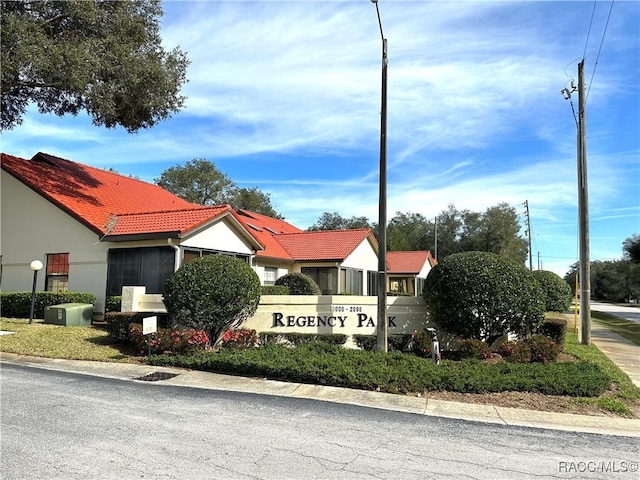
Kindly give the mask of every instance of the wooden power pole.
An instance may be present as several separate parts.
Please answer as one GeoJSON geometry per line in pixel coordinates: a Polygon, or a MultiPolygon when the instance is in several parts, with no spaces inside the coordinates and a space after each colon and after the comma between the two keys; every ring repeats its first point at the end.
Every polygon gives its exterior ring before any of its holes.
{"type": "Polygon", "coordinates": [[[590,293],[590,270],[589,237],[588,192],[586,142],[586,116],[584,74],[584,57],[578,65],[578,93],[579,97],[578,120],[577,151],[578,163],[577,167],[578,173],[578,197],[579,219],[579,257],[580,299],[580,329],[579,340],[582,345],[589,345],[591,341],[590,293]]]}

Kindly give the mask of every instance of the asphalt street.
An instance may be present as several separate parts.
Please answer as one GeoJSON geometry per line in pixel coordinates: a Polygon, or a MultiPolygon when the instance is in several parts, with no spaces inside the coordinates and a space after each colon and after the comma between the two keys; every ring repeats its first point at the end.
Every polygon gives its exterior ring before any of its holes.
{"type": "Polygon", "coordinates": [[[638,438],[542,429],[443,418],[306,399],[175,386],[164,383],[116,379],[3,363],[0,377],[2,437],[2,480],[25,479],[346,479],[378,478],[385,479],[518,479],[541,478],[636,479],[640,449],[638,438]]]}
{"type": "Polygon", "coordinates": [[[624,305],[603,303],[595,302],[591,302],[590,305],[591,311],[598,311],[608,313],[632,321],[640,323],[640,308],[635,304],[624,305]]]}

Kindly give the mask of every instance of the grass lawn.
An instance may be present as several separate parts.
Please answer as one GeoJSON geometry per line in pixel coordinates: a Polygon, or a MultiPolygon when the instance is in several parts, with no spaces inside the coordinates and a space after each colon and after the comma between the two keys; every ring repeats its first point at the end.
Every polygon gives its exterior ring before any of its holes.
{"type": "Polygon", "coordinates": [[[113,344],[113,340],[104,330],[93,327],[68,327],[56,325],[44,324],[42,320],[36,320],[29,326],[28,320],[0,318],[0,330],[16,332],[14,334],[0,335],[0,351],[24,355],[30,355],[39,357],[114,362],[139,362],[142,357],[136,356],[124,346],[113,344]]]}

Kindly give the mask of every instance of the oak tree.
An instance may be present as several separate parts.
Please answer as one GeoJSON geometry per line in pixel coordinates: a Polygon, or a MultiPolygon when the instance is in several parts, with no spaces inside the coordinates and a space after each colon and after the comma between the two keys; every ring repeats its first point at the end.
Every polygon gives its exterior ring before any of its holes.
{"type": "Polygon", "coordinates": [[[3,0],[1,4],[1,129],[11,129],[20,124],[29,105],[35,103],[40,113],[53,113],[59,116],[86,111],[92,118],[94,124],[111,128],[119,125],[132,132],[151,127],[181,109],[186,98],[179,93],[186,80],[187,55],[177,47],[168,51],[161,45],[160,22],[163,13],[160,0],[105,1],[101,0],[71,0],[63,1],[41,0],[3,0]]]}

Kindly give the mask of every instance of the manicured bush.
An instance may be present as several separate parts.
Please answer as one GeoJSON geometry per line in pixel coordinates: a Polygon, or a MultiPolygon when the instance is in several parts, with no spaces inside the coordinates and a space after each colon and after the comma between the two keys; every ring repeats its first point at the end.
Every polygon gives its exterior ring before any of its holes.
{"type": "Polygon", "coordinates": [[[319,342],[335,345],[343,345],[346,341],[348,335],[342,334],[332,334],[300,333],[294,332],[282,333],[262,332],[259,334],[262,344],[273,344],[284,343],[298,346],[306,343],[319,342]]]}
{"type": "Polygon", "coordinates": [[[321,289],[315,281],[308,276],[297,272],[284,275],[276,280],[275,285],[284,286],[288,287],[290,295],[322,295],[321,289]]]}
{"type": "Polygon", "coordinates": [[[544,292],[545,300],[545,311],[564,312],[568,310],[572,301],[572,292],[568,283],[558,275],[553,272],[541,270],[537,270],[532,272],[544,292]]]}
{"type": "MultiPolygon", "coordinates": [[[[406,351],[410,349],[410,345],[412,334],[392,334],[387,336],[388,351],[406,351]]],[[[370,351],[377,351],[377,335],[372,335],[354,334],[352,337],[353,341],[359,349],[370,351]]]]}
{"type": "Polygon", "coordinates": [[[163,312],[109,312],[104,315],[105,328],[112,338],[119,340],[126,341],[129,337],[129,324],[142,324],[145,317],[157,316],[157,324],[158,328],[171,328],[174,326],[170,314],[163,312]]]}
{"type": "Polygon", "coordinates": [[[219,373],[244,374],[304,383],[339,386],[373,391],[377,390],[392,393],[418,393],[444,390],[463,393],[477,393],[515,391],[535,392],[552,395],[598,396],[611,387],[611,378],[599,367],[584,361],[546,364],[538,363],[526,364],[503,362],[492,364],[471,360],[457,362],[443,361],[438,365],[429,360],[399,352],[385,353],[342,348],[324,343],[308,343],[295,348],[278,345],[268,345],[262,348],[244,350],[222,349],[217,352],[202,352],[187,356],[181,355],[151,356],[150,364],[189,368],[219,373]]]}
{"type": "Polygon", "coordinates": [[[458,345],[458,349],[461,359],[475,359],[480,360],[487,359],[491,357],[491,353],[488,345],[484,342],[480,340],[470,339],[465,339],[460,341],[458,345]]]}
{"type": "Polygon", "coordinates": [[[489,344],[501,336],[510,332],[522,337],[532,332],[544,320],[544,300],[542,290],[530,271],[522,265],[502,256],[486,252],[464,252],[448,256],[432,268],[428,275],[422,292],[429,312],[429,319],[446,331],[462,338],[482,340],[489,344]]]}
{"type": "MultiPolygon", "coordinates": [[[[34,318],[44,318],[45,307],[55,305],[70,303],[96,304],[96,296],[90,293],[84,292],[53,292],[35,291],[34,312],[34,318]]],[[[1,313],[3,317],[10,318],[29,318],[31,305],[32,292],[0,292],[0,297],[1,313]]]]}
{"type": "Polygon", "coordinates": [[[511,362],[528,363],[547,363],[555,361],[561,350],[560,346],[552,339],[543,335],[534,335],[515,341],[503,342],[496,351],[506,360],[511,362]]]}
{"type": "Polygon", "coordinates": [[[152,354],[192,354],[199,350],[204,350],[208,343],[208,338],[206,334],[203,330],[189,329],[171,329],[159,328],[155,333],[151,334],[143,335],[142,325],[133,323],[129,325],[128,338],[133,347],[140,353],[145,353],[149,351],[149,343],[150,345],[152,354]]]}
{"type": "Polygon", "coordinates": [[[121,306],[122,296],[108,296],[105,300],[105,313],[114,312],[121,312],[121,306]]]}
{"type": "Polygon", "coordinates": [[[433,338],[431,334],[425,330],[421,331],[415,331],[411,334],[411,338],[408,346],[408,350],[415,355],[425,358],[430,358],[432,355],[432,344],[433,338]]]}
{"type": "Polygon", "coordinates": [[[562,317],[557,317],[546,315],[543,323],[534,332],[552,338],[559,347],[563,349],[565,344],[567,329],[567,320],[562,317]]]}
{"type": "Polygon", "coordinates": [[[163,300],[168,312],[172,314],[178,323],[188,327],[205,330],[212,344],[216,345],[222,333],[233,326],[237,326],[255,312],[259,303],[261,290],[260,281],[254,270],[245,262],[237,258],[223,255],[208,255],[185,264],[168,278],[165,287],[163,300]]]}
{"type": "Polygon", "coordinates": [[[252,329],[229,329],[221,336],[221,347],[228,348],[234,348],[243,349],[255,347],[260,344],[260,336],[252,329]]]}
{"type": "Polygon", "coordinates": [[[267,285],[261,287],[261,295],[289,295],[289,288],[283,285],[267,285]]]}

